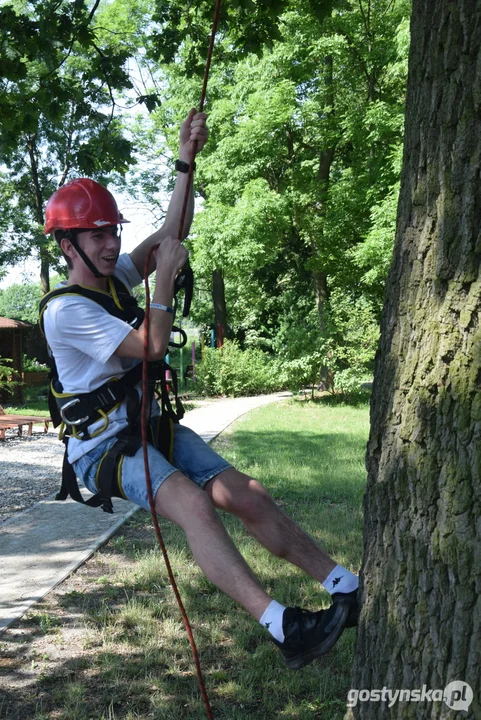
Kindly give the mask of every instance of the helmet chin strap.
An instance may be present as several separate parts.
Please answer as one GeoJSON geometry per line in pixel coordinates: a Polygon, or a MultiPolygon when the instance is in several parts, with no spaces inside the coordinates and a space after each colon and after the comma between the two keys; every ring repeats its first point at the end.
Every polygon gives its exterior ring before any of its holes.
{"type": "MultiPolygon", "coordinates": [[[[65,231],[65,236],[69,240],[74,247],[85,264],[88,268],[93,274],[97,278],[105,278],[106,276],[100,272],[88,257],[84,251],[80,247],[77,240],[76,236],[69,230],[65,231]]],[[[120,225],[119,238],[121,238],[122,227],[120,225]]]]}
{"type": "Polygon", "coordinates": [[[65,233],[65,237],[69,240],[85,264],[88,268],[93,274],[97,278],[103,278],[105,277],[95,266],[80,247],[78,243],[75,235],[69,229],[65,233]]]}
{"type": "Polygon", "coordinates": [[[101,273],[91,261],[80,247],[76,241],[73,241],[72,243],[83,261],[96,278],[102,278],[107,277],[101,273]]]}

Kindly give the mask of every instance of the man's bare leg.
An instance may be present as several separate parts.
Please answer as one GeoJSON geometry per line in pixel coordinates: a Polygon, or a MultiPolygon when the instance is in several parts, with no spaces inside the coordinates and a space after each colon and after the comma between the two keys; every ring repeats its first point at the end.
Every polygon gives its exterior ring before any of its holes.
{"type": "Polygon", "coordinates": [[[208,494],[201,490],[180,472],[176,472],[164,481],[155,495],[155,507],[158,514],[170,519],[183,529],[195,558],[205,575],[218,587],[239,603],[268,630],[274,642],[280,649],[289,668],[297,670],[326,653],[336,642],[346,625],[348,612],[347,608],[334,604],[327,610],[315,613],[292,608],[286,608],[269,597],[232,542],[224,527],[208,494]]]}
{"type": "Polygon", "coordinates": [[[212,479],[206,486],[205,490],[216,507],[233,514],[240,518],[250,533],[267,549],[275,555],[282,558],[299,567],[321,583],[325,580],[337,564],[316,542],[277,506],[273,499],[261,484],[247,475],[233,468],[229,468],[212,479]]]}
{"type": "Polygon", "coordinates": [[[155,496],[155,508],[158,514],[172,521],[181,527],[185,533],[194,557],[204,573],[216,586],[242,605],[258,621],[271,600],[229,537],[209,497],[191,481],[178,471],[167,478],[160,487],[155,496]]]}

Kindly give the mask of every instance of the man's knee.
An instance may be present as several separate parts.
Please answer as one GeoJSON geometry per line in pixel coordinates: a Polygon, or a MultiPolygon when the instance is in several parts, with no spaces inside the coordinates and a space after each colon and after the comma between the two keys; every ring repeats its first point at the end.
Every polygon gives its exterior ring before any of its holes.
{"type": "Polygon", "coordinates": [[[213,489],[213,499],[217,507],[237,516],[246,523],[255,522],[257,519],[262,518],[271,507],[275,507],[275,503],[265,488],[256,480],[242,473],[235,471],[235,475],[223,480],[222,485],[213,489]]]}
{"type": "Polygon", "coordinates": [[[167,478],[160,487],[155,498],[155,507],[158,514],[177,523],[184,528],[190,523],[201,520],[210,521],[215,511],[211,499],[196,485],[188,478],[178,471],[167,478]]]}
{"type": "Polygon", "coordinates": [[[251,478],[248,485],[247,491],[244,498],[240,501],[240,509],[242,513],[241,518],[246,522],[253,522],[260,518],[265,517],[267,512],[277,507],[272,497],[264,487],[256,480],[251,478]]]}

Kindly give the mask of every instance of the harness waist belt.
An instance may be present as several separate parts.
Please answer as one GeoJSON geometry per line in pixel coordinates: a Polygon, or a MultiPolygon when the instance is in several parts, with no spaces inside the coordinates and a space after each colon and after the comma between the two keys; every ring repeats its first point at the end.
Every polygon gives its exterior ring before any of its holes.
{"type": "Polygon", "coordinates": [[[54,388],[54,394],[59,413],[60,420],[70,426],[78,427],[86,425],[88,426],[102,418],[99,412],[108,413],[118,404],[124,400],[127,393],[127,389],[135,386],[141,381],[142,373],[142,364],[140,363],[119,379],[111,380],[90,393],[71,395],[56,394],[54,388]]]}

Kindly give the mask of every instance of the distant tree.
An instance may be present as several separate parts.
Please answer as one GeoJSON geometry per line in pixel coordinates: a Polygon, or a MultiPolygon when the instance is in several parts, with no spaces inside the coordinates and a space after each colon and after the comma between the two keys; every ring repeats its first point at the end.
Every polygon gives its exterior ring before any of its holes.
{"type": "MultiPolygon", "coordinates": [[[[116,0],[101,5],[99,0],[32,0],[8,0],[0,9],[2,36],[0,40],[0,155],[6,168],[0,172],[0,199],[3,211],[0,221],[0,270],[36,251],[40,260],[40,273],[43,291],[49,288],[49,267],[55,267],[59,255],[56,245],[42,236],[43,210],[49,195],[73,176],[86,174],[101,181],[115,178],[120,183],[128,167],[135,162],[132,144],[124,130],[116,95],[121,94],[125,105],[142,104],[151,112],[159,102],[159,86],[147,92],[143,87],[142,71],[150,72],[145,61],[154,58],[172,59],[189,38],[191,52],[186,66],[187,72],[200,72],[204,64],[213,8],[210,2],[196,3],[195,11],[177,0],[168,4],[149,0],[116,0]]],[[[222,33],[228,24],[232,32],[231,56],[241,56],[244,52],[271,41],[278,31],[278,17],[287,0],[240,0],[222,7],[219,29],[222,33]]]]}
{"type": "Polygon", "coordinates": [[[38,306],[43,293],[41,288],[40,283],[26,283],[22,284],[13,284],[5,289],[0,291],[0,316],[32,323],[36,324],[38,320],[38,306]]]}
{"type": "Polygon", "coordinates": [[[43,292],[49,290],[49,268],[59,257],[55,243],[43,237],[44,207],[49,196],[72,176],[85,174],[101,180],[115,172],[123,174],[133,161],[130,141],[124,136],[115,112],[114,93],[132,88],[125,64],[133,49],[133,42],[110,42],[109,34],[93,23],[100,1],[90,4],[83,0],[76,2],[44,0],[27,3],[12,0],[0,7],[0,24],[2,31],[0,42],[0,154],[3,165],[0,174],[0,265],[9,265],[36,252],[40,261],[40,275],[43,292]]]}
{"type": "MultiPolygon", "coordinates": [[[[330,296],[339,290],[357,320],[365,322],[371,362],[373,357],[373,325],[379,320],[384,284],[392,248],[400,166],[409,29],[410,3],[379,0],[350,5],[313,3],[290,0],[280,15],[275,40],[259,53],[232,57],[229,26],[219,37],[209,84],[210,143],[197,161],[196,186],[204,201],[202,211],[196,217],[190,242],[199,291],[193,310],[198,320],[208,326],[213,322],[227,324],[242,345],[256,344],[275,350],[289,361],[315,354],[322,365],[321,343],[333,358],[325,340],[329,334],[337,344],[346,340],[330,296]]],[[[153,114],[154,128],[141,127],[145,144],[154,147],[161,128],[174,127],[188,106],[186,98],[196,98],[199,79],[185,71],[193,55],[188,38],[171,63],[162,65],[159,70],[166,83],[164,102],[153,114]]],[[[349,354],[337,354],[336,369],[347,367],[349,354]]],[[[174,149],[174,136],[167,135],[168,145],[174,149]]]]}

